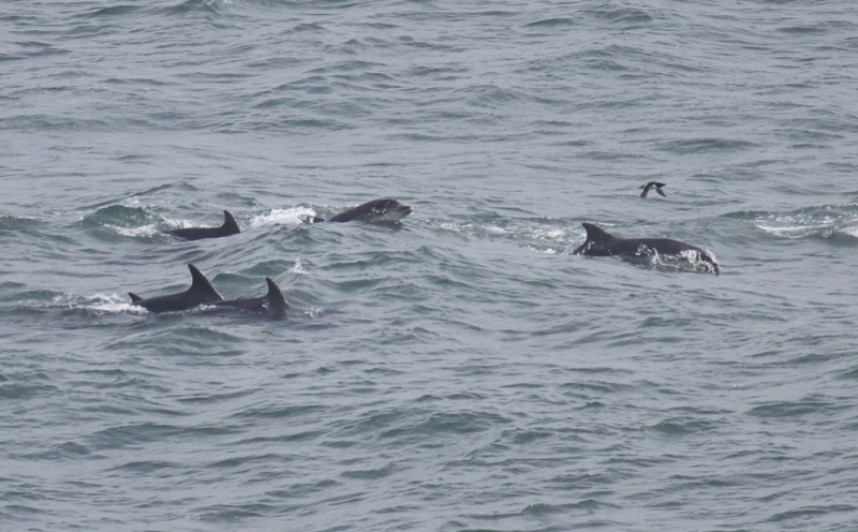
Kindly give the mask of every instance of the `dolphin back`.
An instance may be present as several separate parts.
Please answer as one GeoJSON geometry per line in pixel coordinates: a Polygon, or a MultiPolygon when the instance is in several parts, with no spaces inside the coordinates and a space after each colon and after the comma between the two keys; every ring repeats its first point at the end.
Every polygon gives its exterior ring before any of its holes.
{"type": "Polygon", "coordinates": [[[618,239],[594,224],[588,223],[582,223],[587,233],[586,241],[574,251],[573,254],[600,254],[599,249],[603,246],[618,239]]]}
{"type": "Polygon", "coordinates": [[[329,222],[347,222],[357,220],[368,222],[379,222],[383,221],[394,222],[398,221],[410,214],[414,210],[411,206],[402,204],[395,199],[387,198],[373,200],[342,212],[327,220],[329,222]]]}
{"type": "Polygon", "coordinates": [[[246,311],[264,313],[270,316],[281,316],[285,315],[288,305],[280,289],[272,279],[266,277],[268,291],[266,295],[261,297],[243,298],[217,301],[212,304],[217,307],[237,309],[246,311]]]}
{"type": "Polygon", "coordinates": [[[198,227],[174,229],[166,232],[170,234],[186,240],[198,240],[212,238],[219,238],[240,233],[240,229],[233,216],[229,211],[224,210],[224,222],[221,226],[215,227],[198,227]]]}
{"type": "Polygon", "coordinates": [[[221,228],[223,236],[226,236],[240,233],[240,229],[232,214],[228,211],[224,209],[224,222],[221,228]]]}
{"type": "Polygon", "coordinates": [[[582,223],[583,226],[587,232],[587,241],[603,242],[607,242],[615,239],[615,237],[611,235],[599,227],[594,224],[588,223],[582,223]]]}
{"type": "Polygon", "coordinates": [[[268,292],[265,298],[267,308],[266,310],[268,314],[277,315],[284,315],[289,306],[281,290],[271,278],[266,277],[266,282],[268,286],[268,292]]]}
{"type": "Polygon", "coordinates": [[[206,277],[192,264],[187,264],[192,276],[192,284],[187,290],[183,292],[150,298],[143,298],[132,292],[128,292],[133,304],[144,307],[149,311],[157,313],[186,310],[204,304],[208,304],[222,300],[222,296],[217,292],[206,277]]]}
{"type": "Polygon", "coordinates": [[[701,261],[709,264],[716,275],[720,274],[720,266],[715,260],[711,253],[699,247],[677,240],[665,238],[618,238],[608,233],[594,224],[582,223],[587,232],[586,241],[572,253],[594,256],[608,256],[612,255],[635,256],[658,254],[671,255],[680,255],[685,251],[694,251],[701,261]]]}
{"type": "Polygon", "coordinates": [[[207,278],[192,264],[187,264],[192,275],[192,284],[186,293],[190,297],[200,304],[212,303],[223,299],[207,278]]]}

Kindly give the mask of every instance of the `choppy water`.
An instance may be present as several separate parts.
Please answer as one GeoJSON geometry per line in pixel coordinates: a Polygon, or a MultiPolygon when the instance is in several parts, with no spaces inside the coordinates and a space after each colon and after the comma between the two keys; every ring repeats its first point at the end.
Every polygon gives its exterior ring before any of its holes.
{"type": "Polygon", "coordinates": [[[0,339],[0,530],[857,530],[858,526],[858,429],[855,254],[858,249],[858,18],[852,1],[681,1],[583,0],[570,2],[169,0],[128,2],[6,0],[0,8],[0,339]],[[260,295],[271,275],[297,310],[284,320],[204,310],[152,316],[130,305],[125,292],[158,295],[185,289],[191,261],[228,297],[260,295]],[[712,249],[723,267],[721,276],[570,254],[584,240],[583,221],[594,222],[621,236],[668,236],[712,249]],[[327,215],[384,195],[410,203],[417,210],[400,225],[298,224],[303,214],[327,215]],[[181,242],[161,232],[182,225],[219,225],[223,208],[233,211],[244,233],[227,239],[181,242]],[[649,179],[665,180],[667,196],[640,200],[638,187],[649,179]]]}

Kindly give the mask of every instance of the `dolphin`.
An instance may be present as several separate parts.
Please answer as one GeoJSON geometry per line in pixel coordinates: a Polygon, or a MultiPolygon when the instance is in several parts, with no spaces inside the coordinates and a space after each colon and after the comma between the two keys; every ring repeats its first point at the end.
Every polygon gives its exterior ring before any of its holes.
{"type": "MultiPolygon", "coordinates": [[[[368,202],[342,212],[327,220],[329,222],[348,222],[356,220],[373,223],[376,222],[397,222],[412,213],[414,209],[411,206],[403,204],[394,199],[384,198],[368,202]]],[[[326,221],[323,219],[317,219],[313,221],[326,221]]]]}
{"type": "Polygon", "coordinates": [[[666,195],[661,188],[667,185],[660,182],[652,181],[638,188],[644,189],[643,190],[640,196],[642,198],[646,198],[650,190],[654,187],[657,193],[666,198],[666,195]]]}
{"type": "Polygon", "coordinates": [[[128,292],[133,305],[141,306],[155,313],[185,310],[203,304],[209,304],[224,300],[205,276],[192,264],[187,264],[192,276],[192,286],[184,292],[145,299],[132,292],[128,292]]]}
{"type": "Polygon", "coordinates": [[[277,284],[271,278],[265,277],[268,288],[267,295],[261,297],[214,301],[212,305],[218,307],[225,307],[264,313],[273,317],[279,317],[284,315],[289,306],[277,284]]]}
{"type": "Polygon", "coordinates": [[[572,253],[593,256],[623,255],[628,256],[649,256],[657,254],[678,256],[687,251],[696,252],[698,259],[711,265],[716,275],[720,275],[720,266],[714,259],[710,252],[695,246],[676,240],[664,238],[619,238],[612,235],[595,225],[590,223],[582,223],[588,235],[586,241],[572,253]]]}
{"type": "Polygon", "coordinates": [[[241,232],[234,218],[230,212],[224,210],[224,224],[218,227],[207,227],[183,228],[166,231],[170,234],[188,240],[195,240],[211,238],[218,238],[233,235],[241,232]]]}

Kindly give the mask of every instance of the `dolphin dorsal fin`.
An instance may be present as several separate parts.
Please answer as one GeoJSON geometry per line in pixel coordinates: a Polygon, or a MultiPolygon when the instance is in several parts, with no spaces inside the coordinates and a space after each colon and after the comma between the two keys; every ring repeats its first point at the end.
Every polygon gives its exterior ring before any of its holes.
{"type": "Polygon", "coordinates": [[[594,224],[588,223],[584,223],[582,224],[585,229],[587,233],[587,242],[607,242],[615,239],[616,238],[594,224]]]}
{"type": "Polygon", "coordinates": [[[129,292],[128,294],[131,299],[132,303],[135,303],[142,300],[143,298],[140,296],[132,292],[129,292]]]}
{"type": "Polygon", "coordinates": [[[199,299],[200,302],[205,303],[224,300],[222,297],[211,284],[209,280],[192,264],[188,264],[188,266],[192,276],[192,284],[188,291],[199,299]]]}
{"type": "Polygon", "coordinates": [[[284,313],[289,306],[283,295],[281,290],[271,278],[266,277],[266,281],[268,286],[268,292],[265,298],[268,308],[268,312],[278,314],[284,313]]]}
{"type": "Polygon", "coordinates": [[[228,211],[224,209],[224,223],[222,227],[225,231],[229,231],[229,234],[237,234],[241,232],[232,214],[228,211]]]}

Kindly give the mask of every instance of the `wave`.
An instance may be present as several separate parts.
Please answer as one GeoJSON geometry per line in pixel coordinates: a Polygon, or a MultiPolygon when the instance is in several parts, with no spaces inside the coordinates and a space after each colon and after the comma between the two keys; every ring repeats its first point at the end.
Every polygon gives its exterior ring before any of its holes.
{"type": "Polygon", "coordinates": [[[858,204],[841,204],[804,207],[783,212],[759,211],[744,211],[730,214],[726,217],[742,220],[750,223],[763,234],[777,238],[793,240],[806,239],[820,239],[848,245],[858,245],[858,204]]]}

